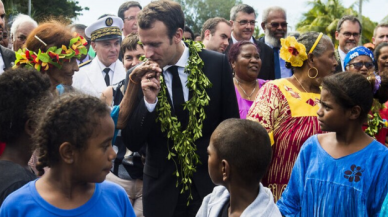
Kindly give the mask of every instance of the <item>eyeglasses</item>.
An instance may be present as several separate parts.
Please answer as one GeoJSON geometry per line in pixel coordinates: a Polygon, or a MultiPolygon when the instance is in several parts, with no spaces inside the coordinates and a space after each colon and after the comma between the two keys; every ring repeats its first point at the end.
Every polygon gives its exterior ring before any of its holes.
{"type": "Polygon", "coordinates": [[[280,25],[282,28],[286,28],[288,25],[288,23],[287,22],[283,22],[279,23],[277,22],[274,22],[270,23],[271,27],[276,28],[278,28],[280,25]]]}
{"type": "Polygon", "coordinates": [[[343,36],[349,37],[353,36],[355,38],[359,37],[361,35],[358,33],[345,32],[341,34],[345,35],[343,36]]]}
{"type": "Polygon", "coordinates": [[[7,32],[3,32],[3,39],[7,39],[8,37],[8,33],[7,32]]]}
{"type": "Polygon", "coordinates": [[[251,21],[245,20],[240,20],[242,21],[237,21],[237,23],[238,23],[242,26],[249,24],[248,23],[253,26],[256,24],[256,21],[252,20],[251,21]]]}
{"type": "Polygon", "coordinates": [[[356,70],[360,70],[364,65],[368,70],[374,68],[374,64],[371,62],[358,62],[356,63],[350,63],[347,65],[352,65],[356,70]]]}
{"type": "Polygon", "coordinates": [[[129,21],[134,20],[137,18],[134,16],[128,16],[130,17],[125,17],[123,18],[129,21]]]}

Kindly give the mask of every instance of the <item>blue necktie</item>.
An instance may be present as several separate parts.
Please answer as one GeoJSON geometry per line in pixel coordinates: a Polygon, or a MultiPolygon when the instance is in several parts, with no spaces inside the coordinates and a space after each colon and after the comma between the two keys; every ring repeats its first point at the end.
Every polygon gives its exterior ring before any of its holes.
{"type": "Polygon", "coordinates": [[[275,72],[275,79],[277,79],[281,78],[280,62],[279,61],[279,49],[281,48],[277,47],[273,47],[274,54],[274,58],[275,72]]]}

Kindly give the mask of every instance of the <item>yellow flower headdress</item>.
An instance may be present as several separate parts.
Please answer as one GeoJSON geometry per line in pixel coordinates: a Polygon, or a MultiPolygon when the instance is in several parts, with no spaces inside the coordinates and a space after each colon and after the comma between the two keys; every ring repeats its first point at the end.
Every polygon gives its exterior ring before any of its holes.
{"type": "MultiPolygon", "coordinates": [[[[71,39],[68,47],[62,44],[62,47],[58,48],[56,46],[50,47],[46,52],[42,52],[39,48],[38,54],[25,48],[19,49],[16,53],[15,51],[16,59],[14,67],[15,68],[19,67],[34,68],[39,71],[43,71],[44,72],[54,67],[61,68],[64,62],[69,62],[72,57],[79,58],[83,55],[87,53],[86,44],[87,46],[87,42],[82,36],[76,35],[71,39]]],[[[40,42],[47,46],[39,37],[35,36],[40,42]]]]}
{"type": "Polygon", "coordinates": [[[303,65],[303,61],[307,59],[307,55],[305,46],[297,41],[294,36],[289,36],[285,39],[281,39],[281,42],[280,57],[287,62],[292,63],[290,64],[294,67],[299,67],[303,65]]]}

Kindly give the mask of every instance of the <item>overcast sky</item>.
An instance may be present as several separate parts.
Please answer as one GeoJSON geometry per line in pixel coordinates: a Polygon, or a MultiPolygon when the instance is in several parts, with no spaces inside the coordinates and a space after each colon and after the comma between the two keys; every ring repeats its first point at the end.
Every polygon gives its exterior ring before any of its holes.
{"type": "MultiPolygon", "coordinates": [[[[244,3],[250,5],[256,9],[259,14],[257,18],[258,23],[261,23],[261,16],[262,10],[270,6],[280,6],[286,9],[288,18],[289,27],[289,31],[293,31],[296,24],[300,19],[302,14],[312,7],[307,5],[308,0],[243,0],[244,3]]],[[[82,16],[78,17],[78,19],[74,22],[78,23],[82,23],[86,25],[89,25],[95,21],[99,16],[103,14],[110,13],[117,15],[117,12],[120,5],[127,0],[78,0],[80,5],[83,7],[89,7],[90,11],[84,11],[82,16]]],[[[386,16],[388,15],[388,0],[369,0],[368,2],[364,2],[363,11],[363,15],[369,17],[372,21],[379,22],[386,16]]],[[[342,4],[346,7],[348,7],[358,0],[342,0],[342,4]]],[[[143,7],[152,1],[150,0],[139,0],[140,3],[143,7]]]]}

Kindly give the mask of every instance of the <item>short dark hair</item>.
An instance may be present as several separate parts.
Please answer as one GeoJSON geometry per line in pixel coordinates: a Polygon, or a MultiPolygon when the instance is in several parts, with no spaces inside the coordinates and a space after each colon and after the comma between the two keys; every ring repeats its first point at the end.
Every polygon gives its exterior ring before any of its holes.
{"type": "Polygon", "coordinates": [[[43,168],[47,166],[49,167],[58,163],[60,158],[59,153],[59,148],[62,143],[67,142],[71,143],[73,146],[80,150],[87,148],[87,141],[93,134],[95,129],[98,124],[98,119],[110,114],[110,110],[104,102],[95,97],[78,93],[72,93],[70,94],[64,94],[52,103],[50,104],[40,122],[34,136],[36,146],[39,152],[38,162],[36,168],[41,176],[44,174],[43,168]]]}
{"type": "Polygon", "coordinates": [[[174,36],[178,28],[184,29],[185,23],[184,19],[184,15],[180,5],[176,2],[168,0],[161,0],[159,1],[154,1],[149,4],[138,14],[138,18],[139,28],[144,29],[150,29],[153,23],[157,20],[163,22],[167,29],[167,33],[170,39],[174,36]]]}
{"type": "Polygon", "coordinates": [[[135,1],[126,1],[128,2],[124,2],[119,8],[118,13],[118,17],[120,17],[124,22],[124,16],[125,10],[126,12],[129,8],[134,7],[139,7],[140,11],[142,8],[139,2],[135,1]]]}
{"type": "Polygon", "coordinates": [[[76,29],[86,31],[84,30],[88,27],[86,25],[82,24],[74,24],[70,25],[70,28],[75,28],[76,29]]]}
{"type": "Polygon", "coordinates": [[[139,41],[138,35],[134,33],[130,33],[132,34],[127,35],[123,40],[121,44],[120,51],[120,56],[123,56],[126,51],[127,50],[132,51],[137,50],[137,45],[141,45],[139,46],[143,47],[143,45],[138,43],[139,41]]]}
{"type": "Polygon", "coordinates": [[[7,143],[12,142],[19,138],[24,131],[26,122],[29,120],[36,122],[36,117],[40,115],[35,113],[42,104],[42,99],[50,95],[49,89],[51,85],[48,76],[39,72],[34,69],[20,68],[16,68],[5,71],[0,77],[0,130],[0,141],[7,143]]]}
{"type": "Polygon", "coordinates": [[[105,17],[112,16],[116,16],[113,14],[111,14],[107,13],[109,14],[104,14],[99,17],[98,16],[98,20],[105,17]]]}
{"type": "Polygon", "coordinates": [[[331,93],[335,100],[342,108],[347,109],[353,108],[355,106],[360,106],[361,110],[359,119],[361,123],[362,122],[366,121],[369,112],[372,106],[373,100],[373,93],[374,79],[370,78],[371,82],[363,75],[359,73],[345,72],[341,72],[333,75],[328,76],[324,78],[322,84],[322,88],[331,93]]]}
{"type": "Polygon", "coordinates": [[[186,26],[184,26],[184,32],[189,32],[192,38],[193,41],[195,38],[195,36],[193,32],[190,27],[186,26]]]}
{"type": "Polygon", "coordinates": [[[256,18],[256,14],[254,8],[246,4],[238,4],[240,5],[235,5],[235,6],[231,8],[230,15],[230,20],[235,21],[236,17],[238,12],[243,12],[249,14],[255,13],[253,14],[255,14],[255,18],[256,18]]]}
{"type": "Polygon", "coordinates": [[[225,120],[216,128],[211,137],[211,140],[217,154],[220,159],[225,159],[239,176],[248,184],[261,182],[260,181],[266,172],[270,163],[272,155],[272,150],[270,140],[267,131],[258,122],[242,119],[233,118],[225,120]]]}
{"type": "Polygon", "coordinates": [[[360,29],[359,33],[363,32],[362,31],[362,25],[358,18],[354,16],[350,15],[345,15],[347,16],[343,16],[338,22],[336,30],[337,32],[341,32],[340,31],[342,27],[342,24],[346,21],[351,21],[349,22],[356,23],[356,21],[359,25],[360,29]]]}
{"type": "Polygon", "coordinates": [[[240,41],[232,45],[229,51],[228,59],[230,64],[232,64],[232,62],[236,61],[238,56],[239,55],[241,51],[241,47],[245,45],[254,45],[257,49],[258,53],[260,53],[260,49],[259,48],[256,44],[249,41],[243,40],[244,41],[240,41]]]}
{"type": "Polygon", "coordinates": [[[373,33],[373,37],[377,36],[376,35],[377,29],[380,28],[388,28],[388,23],[380,23],[382,24],[378,24],[375,28],[373,33]]]}
{"type": "Polygon", "coordinates": [[[216,30],[217,25],[222,22],[226,23],[229,26],[231,26],[230,22],[227,20],[223,18],[219,17],[214,17],[216,18],[211,18],[204,22],[201,33],[201,37],[202,41],[204,39],[204,35],[206,30],[210,30],[211,34],[211,35],[215,35],[214,34],[216,30]]]}

